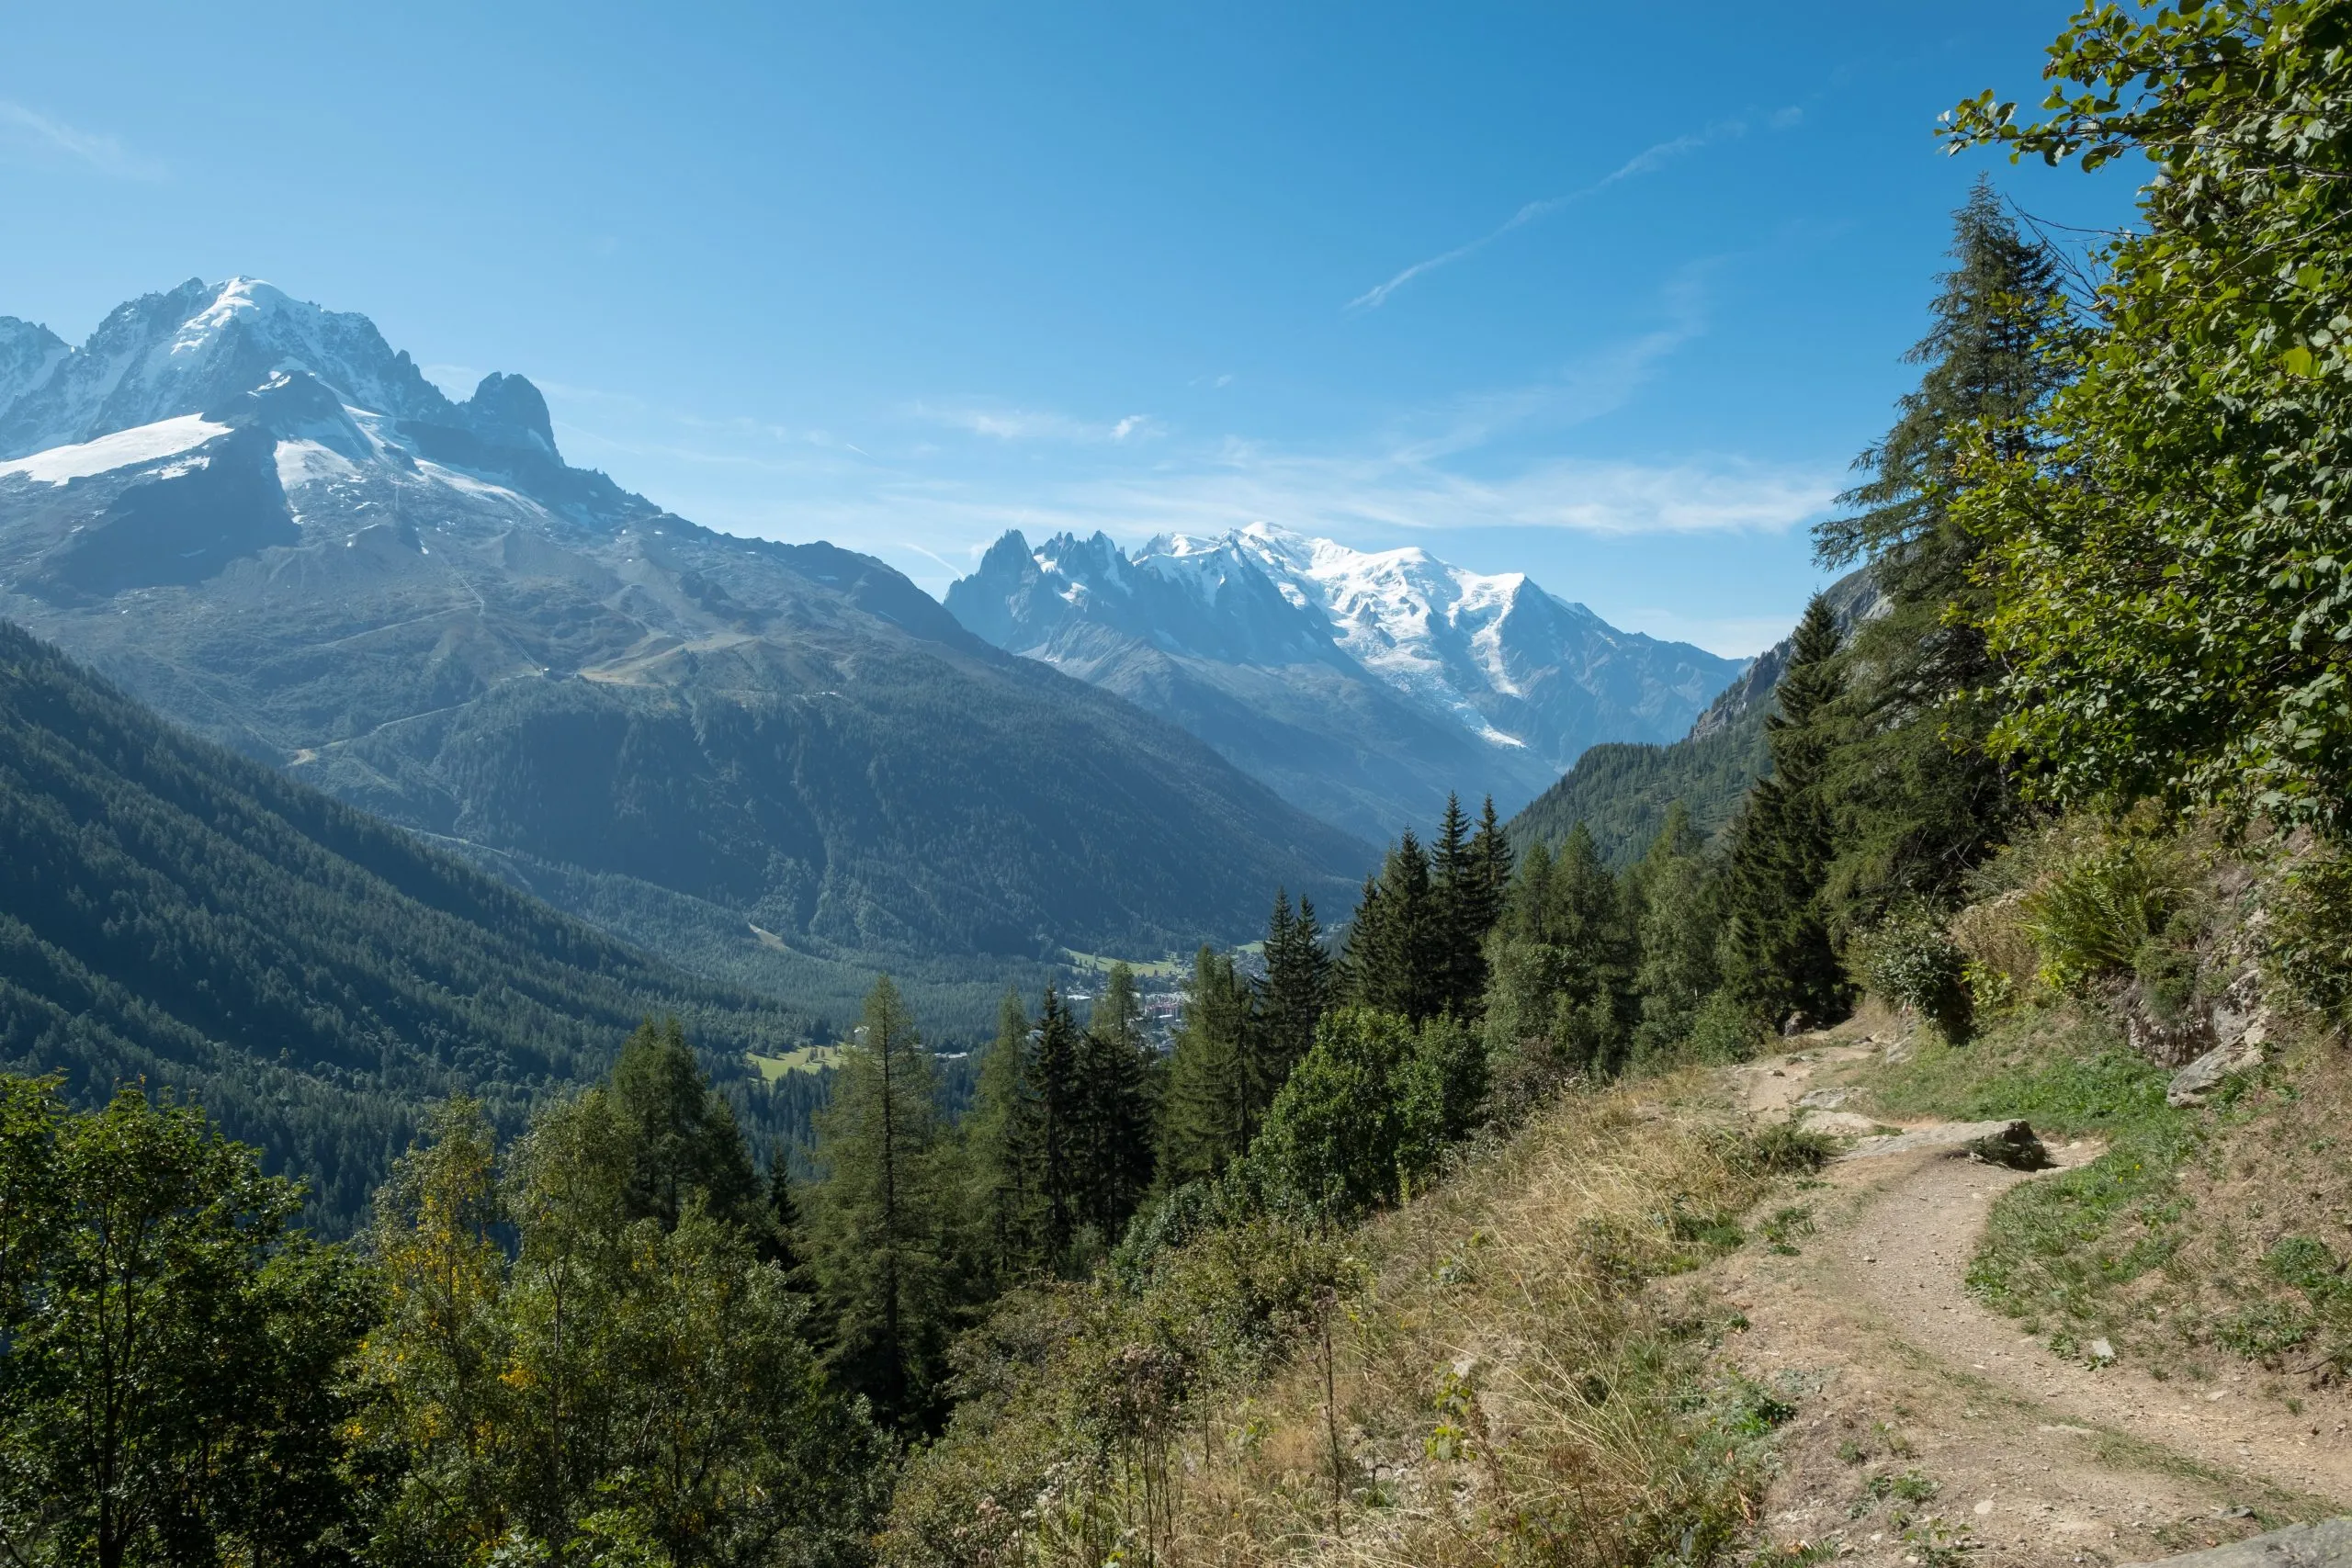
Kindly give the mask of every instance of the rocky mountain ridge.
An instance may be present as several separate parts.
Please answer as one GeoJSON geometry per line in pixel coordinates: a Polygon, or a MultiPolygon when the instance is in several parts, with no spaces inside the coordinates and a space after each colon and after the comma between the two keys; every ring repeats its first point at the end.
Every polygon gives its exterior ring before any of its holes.
{"type": "Polygon", "coordinates": [[[1449,790],[1491,795],[1509,812],[1554,783],[1589,746],[1607,740],[1671,740],[1741,669],[1739,661],[1613,628],[1585,606],[1554,597],[1521,574],[1476,574],[1414,548],[1365,553],[1257,522],[1218,536],[1161,536],[1129,554],[1104,535],[1057,536],[1034,548],[1019,532],[1007,533],[945,597],[949,610],[979,637],[1108,688],[1182,725],[1293,802],[1361,836],[1377,840],[1433,820],[1449,790]]]}
{"type": "Polygon", "coordinates": [[[741,977],[778,948],[830,955],[1139,952],[1250,932],[1277,882],[1336,897],[1362,869],[1368,848],[1287,807],[1189,736],[1103,692],[988,646],[881,561],[826,544],[786,545],[715,534],[560,459],[542,397],[520,376],[490,376],[461,403],[442,395],[363,318],[303,305],[266,285],[241,279],[153,295],[115,310],[83,347],[60,356],[25,333],[49,368],[0,409],[0,614],[60,644],[174,718],[469,854],[605,926],[700,968],[741,977]]]}

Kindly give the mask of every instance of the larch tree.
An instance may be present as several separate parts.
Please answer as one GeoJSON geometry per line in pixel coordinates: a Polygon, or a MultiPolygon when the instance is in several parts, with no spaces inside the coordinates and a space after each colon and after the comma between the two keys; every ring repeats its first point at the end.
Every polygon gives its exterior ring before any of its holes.
{"type": "Polygon", "coordinates": [[[935,1414],[953,1303],[949,1276],[955,1239],[943,1186],[942,1130],[933,1066],[898,989],[886,975],[868,995],[855,1036],[843,1051],[831,1101],[820,1122],[817,1158],[827,1178],[818,1190],[813,1239],[818,1271],[833,1325],[833,1362],[846,1384],[870,1397],[877,1410],[900,1426],[922,1427],[935,1414]]]}

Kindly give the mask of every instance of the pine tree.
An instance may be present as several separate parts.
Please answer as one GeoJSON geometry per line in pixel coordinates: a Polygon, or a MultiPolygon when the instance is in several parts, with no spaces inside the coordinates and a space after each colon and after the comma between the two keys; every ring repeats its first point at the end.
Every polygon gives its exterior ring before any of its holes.
{"type": "Polygon", "coordinates": [[[1066,1269],[1086,1202],[1088,1174],[1084,1168],[1085,1115],[1081,1031],[1050,982],[1044,992],[1030,1071],[1035,1106],[1035,1133],[1032,1168],[1040,1217],[1040,1238],[1048,1268],[1066,1269]]]}
{"type": "Polygon", "coordinates": [[[885,1416],[903,1426],[921,1427],[934,1415],[951,1307],[946,1272],[953,1251],[948,1212],[941,1187],[940,1129],[933,1067],[896,987],[886,975],[869,993],[856,1035],[843,1052],[831,1104],[820,1119],[817,1158],[826,1173],[814,1225],[819,1274],[835,1325],[834,1363],[848,1386],[866,1395],[885,1416]]]}
{"type": "Polygon", "coordinates": [[[1162,1180],[1170,1185],[1217,1174],[1246,1150],[1262,1120],[1252,1084],[1251,1038],[1257,1032],[1251,989],[1237,977],[1232,961],[1204,945],[1196,953],[1194,970],[1182,1000],[1161,1126],[1159,1168],[1162,1180]]]}
{"type": "Polygon", "coordinates": [[[1986,752],[1996,710],[1981,694],[1999,676],[1982,631],[1991,591],[1975,580],[1984,541],[1951,513],[1967,486],[1964,455],[1975,448],[2007,459],[2024,454],[2030,419],[2062,379],[2061,365],[2044,340],[2065,317],[2055,257],[2022,232],[1982,178],[1954,220],[1953,268],[1942,277],[1929,332],[1905,357],[1925,367],[1918,388],[1900,400],[1897,423],[1855,463],[1870,478],[1839,498],[1848,512],[1815,527],[1816,554],[1826,566],[1866,558],[1888,610],[1857,630],[1848,662],[1859,675],[1849,699],[1853,732],[1832,762],[1841,843],[1829,880],[1834,924],[1864,924],[1905,896],[1954,897],[1963,874],[2002,839],[2019,808],[2010,771],[1986,752]]]}
{"type": "Polygon", "coordinates": [[[1480,1006],[1487,980],[1484,943],[1489,922],[1486,918],[1484,873],[1474,852],[1468,821],[1456,795],[1449,795],[1431,859],[1435,913],[1434,946],[1438,959],[1438,1010],[1467,1020],[1480,1006]]]}
{"type": "Polygon", "coordinates": [[[1608,1072],[1622,1065],[1637,1008],[1633,984],[1638,952],[1631,914],[1619,883],[1600,858],[1589,831],[1579,822],[1555,856],[1539,843],[1529,851],[1514,878],[1491,945],[1495,973],[1488,998],[1488,1032],[1496,1045],[1524,1052],[1532,1043],[1542,1047],[1558,1067],[1608,1072]]]}
{"type": "Polygon", "coordinates": [[[1275,1090],[1313,1043],[1317,1025],[1331,1004],[1332,971],[1311,900],[1302,899],[1294,916],[1285,890],[1278,890],[1265,944],[1266,976],[1258,994],[1266,1074],[1275,1090]]]}
{"type": "Polygon", "coordinates": [[[999,1289],[1035,1269],[1041,1259],[1035,1175],[1037,1114],[1029,1069],[1034,1032],[1017,992],[1009,988],[1001,1002],[997,1035],[981,1060],[972,1111],[967,1122],[968,1198],[985,1268],[999,1289]]]}
{"type": "Polygon", "coordinates": [[[1817,1022],[1835,1021],[1850,1005],[1850,988],[1834,948],[1823,896],[1835,850],[1827,774],[1837,739],[1838,706],[1843,689],[1839,629],[1826,599],[1815,597],[1793,636],[1791,659],[1775,693],[1777,707],[1766,721],[1773,773],[1753,785],[1731,830],[1726,885],[1728,981],[1735,996],[1770,1023],[1799,1013],[1817,1022]]]}
{"type": "Polygon", "coordinates": [[[1153,1062],[1141,1031],[1141,1006],[1129,966],[1119,963],[1111,969],[1081,1040],[1080,1161],[1087,1179],[1079,1217],[1105,1246],[1115,1243],[1153,1182],[1155,1162],[1153,1062]]]}
{"type": "Polygon", "coordinates": [[[806,1295],[816,1289],[805,1219],[795,1188],[788,1153],[781,1143],[772,1145],[768,1164],[767,1183],[770,1225],[774,1238],[772,1258],[784,1276],[789,1289],[806,1295]]]}
{"type": "Polygon", "coordinates": [[[1352,1003],[1405,1017],[1417,1023],[1443,1010],[1446,970],[1441,914],[1428,856],[1409,829],[1387,855],[1375,884],[1369,884],[1351,925],[1342,961],[1344,989],[1352,1003]]]}
{"type": "Polygon", "coordinates": [[[687,1199],[698,1191],[713,1212],[754,1232],[765,1229],[760,1211],[760,1183],[729,1102],[711,1089],[676,1018],[657,1025],[648,1020],[629,1037],[611,1075],[609,1093],[628,1143],[628,1205],[630,1218],[650,1217],[673,1228],[687,1199]]]}
{"type": "Polygon", "coordinates": [[[1638,1056],[1657,1058],[1668,1055],[1688,1039],[1701,1007],[1720,984],[1718,949],[1721,923],[1714,887],[1709,878],[1703,841],[1679,800],[1670,806],[1665,823],[1629,880],[1635,886],[1640,957],[1635,986],[1642,1013],[1634,1032],[1634,1049],[1638,1056]]]}
{"type": "Polygon", "coordinates": [[[1470,857],[1476,875],[1469,893],[1468,918],[1485,934],[1490,934],[1499,919],[1513,874],[1513,855],[1490,795],[1484,801],[1479,826],[1471,841],[1470,857]]]}

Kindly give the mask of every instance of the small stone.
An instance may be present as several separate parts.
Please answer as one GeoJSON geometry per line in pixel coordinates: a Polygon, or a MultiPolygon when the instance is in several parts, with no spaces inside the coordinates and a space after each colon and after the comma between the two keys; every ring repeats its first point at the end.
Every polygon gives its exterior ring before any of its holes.
{"type": "Polygon", "coordinates": [[[1974,1506],[1973,1511],[1976,1516],[1983,1517],[1988,1516],[1994,1511],[1994,1503],[1990,1498],[1978,1501],[1974,1506]]]}
{"type": "Polygon", "coordinates": [[[2092,1359],[2100,1364],[2111,1363],[2117,1359],[2117,1353],[2109,1340],[2103,1337],[2098,1337],[2089,1342],[2088,1352],[2092,1359]]]}

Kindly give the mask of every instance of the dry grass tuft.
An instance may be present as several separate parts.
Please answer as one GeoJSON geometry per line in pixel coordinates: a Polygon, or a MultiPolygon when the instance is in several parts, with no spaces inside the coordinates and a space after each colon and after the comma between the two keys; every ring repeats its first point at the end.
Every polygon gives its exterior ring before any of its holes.
{"type": "Polygon", "coordinates": [[[1696,1077],[1574,1092],[1409,1208],[1339,1236],[1198,1240],[1142,1294],[1120,1302],[1106,1286],[1055,1294],[1060,1338],[1004,1389],[910,1468],[888,1544],[897,1562],[1220,1564],[1603,1564],[1668,1556],[1704,1563],[1729,1546],[1754,1506],[1769,1427],[1787,1412],[1758,1389],[1720,1381],[1709,1352],[1735,1319],[1669,1280],[1738,1242],[1736,1218],[1759,1198],[1794,1150],[1764,1145],[1700,1099],[1696,1077]],[[1137,1356],[1154,1339],[1196,1371],[1144,1433],[1104,1422],[1092,1369],[1137,1356]],[[1264,1295],[1262,1353],[1234,1355],[1196,1327],[1252,1290],[1264,1295]],[[954,1525],[984,1513],[1012,1522],[987,1538],[954,1525]],[[1287,1271],[1271,1255],[1328,1252],[1287,1271]]]}

